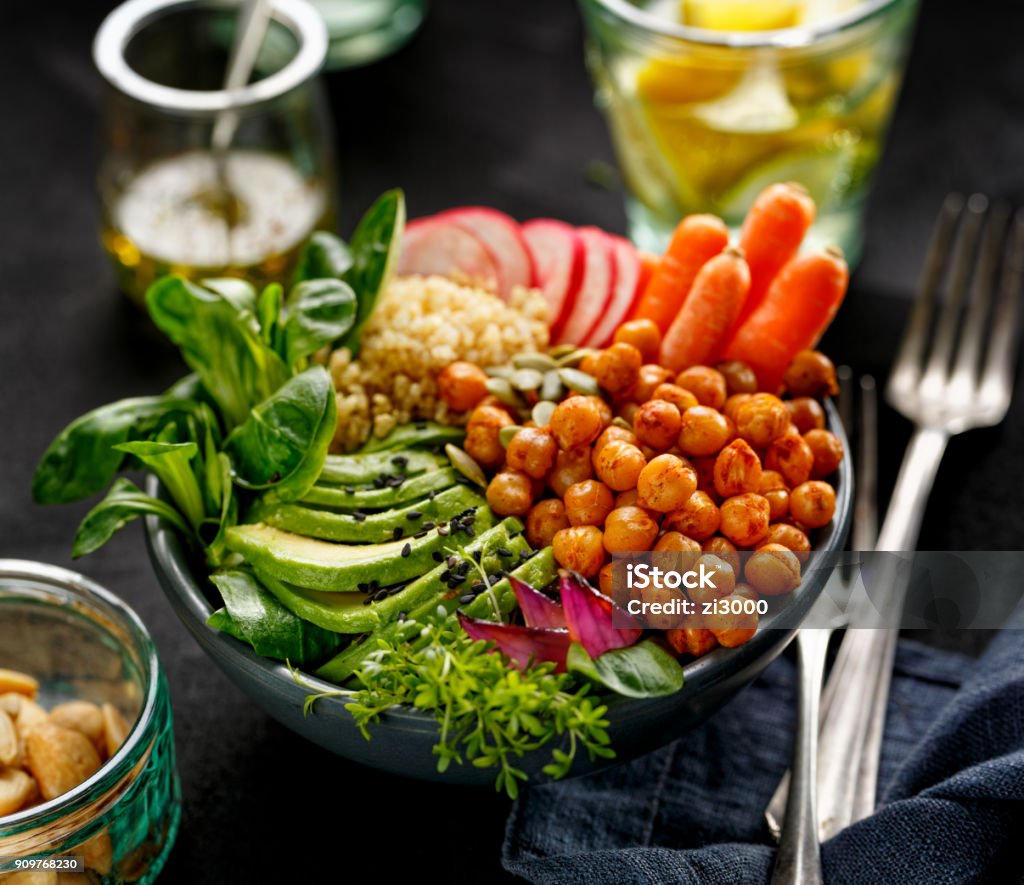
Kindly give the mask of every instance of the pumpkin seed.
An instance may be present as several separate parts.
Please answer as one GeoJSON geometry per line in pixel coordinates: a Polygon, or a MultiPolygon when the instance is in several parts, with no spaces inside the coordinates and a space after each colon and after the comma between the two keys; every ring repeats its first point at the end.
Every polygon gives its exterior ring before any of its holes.
{"type": "Polygon", "coordinates": [[[519,355],[513,358],[513,365],[518,369],[531,369],[543,372],[556,367],[556,362],[552,357],[542,353],[530,353],[519,355]]]}
{"type": "Polygon", "coordinates": [[[487,486],[487,479],[479,464],[461,448],[449,443],[445,445],[445,452],[454,468],[471,481],[484,488],[487,486]]]}
{"type": "Polygon", "coordinates": [[[542,400],[533,407],[531,414],[532,419],[538,427],[545,427],[549,425],[556,406],[554,402],[547,400],[542,400]]]}
{"type": "Polygon", "coordinates": [[[596,354],[598,352],[591,348],[577,348],[570,353],[563,356],[557,360],[557,364],[561,367],[572,367],[576,366],[580,363],[588,356],[596,354]]]}
{"type": "Polygon", "coordinates": [[[594,377],[576,369],[567,367],[563,367],[558,370],[561,381],[568,387],[573,390],[586,395],[597,395],[599,391],[598,383],[594,377]]]}
{"type": "Polygon", "coordinates": [[[556,359],[563,357],[573,352],[577,349],[576,345],[567,343],[554,346],[549,350],[550,356],[556,359]]]}
{"type": "Polygon", "coordinates": [[[494,366],[490,366],[484,369],[485,373],[490,377],[497,378],[509,379],[513,373],[513,369],[511,367],[504,365],[496,365],[494,366]]]}
{"type": "Polygon", "coordinates": [[[510,380],[512,387],[520,391],[533,391],[538,389],[542,385],[544,378],[543,372],[530,368],[523,368],[514,372],[510,380]]]}
{"type": "Polygon", "coordinates": [[[626,420],[620,416],[616,416],[612,421],[612,425],[618,427],[628,430],[632,432],[634,427],[626,420]]]}
{"type": "Polygon", "coordinates": [[[545,373],[543,382],[539,395],[542,400],[547,400],[557,402],[562,398],[563,390],[562,380],[557,370],[552,370],[545,373]]]}
{"type": "Polygon", "coordinates": [[[500,401],[506,405],[517,407],[521,405],[521,400],[513,389],[509,381],[503,378],[490,378],[485,385],[486,389],[500,401]]]}
{"type": "Polygon", "coordinates": [[[503,447],[507,448],[510,444],[514,436],[523,428],[518,425],[509,425],[499,429],[499,439],[503,447]]]}

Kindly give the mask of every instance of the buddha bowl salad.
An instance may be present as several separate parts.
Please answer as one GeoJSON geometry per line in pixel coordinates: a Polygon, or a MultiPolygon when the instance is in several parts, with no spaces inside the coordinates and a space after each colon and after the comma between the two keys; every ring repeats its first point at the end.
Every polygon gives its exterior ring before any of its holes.
{"type": "Polygon", "coordinates": [[[846,293],[846,263],[835,249],[799,253],[815,205],[796,185],[772,185],[755,204],[737,245],[719,220],[706,215],[683,219],[665,256],[643,255],[618,236],[544,219],[520,225],[497,211],[470,206],[405,225],[402,192],[387,192],[369,209],[348,243],[319,232],[307,243],[288,291],[275,283],[258,292],[245,280],[160,278],[145,295],[151,320],[179,349],[191,373],[163,394],[104,405],[72,422],[43,454],[32,489],[39,503],[70,502],[110,489],[79,526],[72,553],[89,554],[135,517],[152,514],[176,529],[204,560],[216,609],[208,623],[265,656],[334,683],[365,735],[386,711],[402,704],[432,713],[439,722],[438,768],[467,763],[496,769],[497,786],[514,796],[525,775],[516,760],[544,747],[549,777],[566,775],[577,753],[610,758],[606,699],[666,695],[683,688],[682,661],[751,639],[758,627],[758,601],[795,590],[816,530],[830,523],[836,503],[831,479],[844,455],[840,441],[826,429],[820,398],[836,393],[833,365],[813,348],[846,293]],[[612,625],[611,553],[651,550],[678,554],[717,573],[716,588],[687,591],[713,611],[696,626],[661,631],[612,625]],[[120,472],[139,468],[157,476],[164,495],[151,498],[120,472]]]}

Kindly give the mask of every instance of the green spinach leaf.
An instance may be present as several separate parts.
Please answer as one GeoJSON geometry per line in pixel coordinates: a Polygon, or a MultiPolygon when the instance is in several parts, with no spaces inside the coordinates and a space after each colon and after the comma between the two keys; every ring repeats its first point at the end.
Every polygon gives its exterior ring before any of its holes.
{"type": "Polygon", "coordinates": [[[211,579],[223,598],[229,623],[219,611],[214,613],[207,623],[227,632],[252,646],[258,655],[299,664],[321,659],[334,652],[341,644],[340,636],[297,617],[260,584],[255,575],[244,569],[226,569],[212,573],[211,579]]]}
{"type": "Polygon", "coordinates": [[[260,328],[260,338],[269,347],[279,352],[278,344],[283,296],[283,288],[278,284],[274,283],[265,287],[259,296],[256,307],[257,316],[260,328]]]}
{"type": "Polygon", "coordinates": [[[86,515],[79,527],[73,544],[72,557],[77,558],[94,551],[103,545],[120,529],[138,516],[153,515],[162,518],[186,535],[190,534],[189,528],[180,515],[170,504],[145,494],[126,478],[120,478],[115,481],[106,497],[86,515]]]}
{"type": "Polygon", "coordinates": [[[119,451],[135,457],[154,472],[165,487],[178,508],[184,515],[193,528],[198,529],[206,514],[200,485],[192,468],[191,461],[198,453],[198,445],[194,442],[173,442],[161,440],[141,440],[121,444],[115,447],[119,451]]]}
{"type": "Polygon", "coordinates": [[[340,238],[327,231],[315,231],[306,243],[299,260],[293,282],[297,284],[306,280],[328,278],[340,279],[352,267],[353,259],[348,247],[340,238]]]}
{"type": "Polygon", "coordinates": [[[677,660],[654,641],[647,639],[631,646],[606,652],[595,659],[591,658],[581,644],[573,642],[567,657],[567,669],[576,672],[621,695],[634,698],[649,698],[673,694],[683,687],[683,669],[677,660]]]}
{"type": "Polygon", "coordinates": [[[325,345],[332,345],[351,329],[356,319],[356,297],[349,285],[337,279],[316,279],[302,282],[293,288],[284,309],[284,320],[282,329],[283,353],[286,364],[294,369],[305,364],[305,359],[325,345]]]}

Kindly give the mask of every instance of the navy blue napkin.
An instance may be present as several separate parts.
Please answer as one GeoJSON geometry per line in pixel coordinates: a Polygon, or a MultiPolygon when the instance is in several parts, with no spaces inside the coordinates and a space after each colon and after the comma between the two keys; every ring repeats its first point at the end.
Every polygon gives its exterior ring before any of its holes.
{"type": "MultiPolygon", "coordinates": [[[[707,723],[665,748],[596,775],[530,789],[516,802],[507,825],[502,864],[511,872],[536,883],[730,883],[765,883],[770,875],[775,851],[761,814],[790,760],[795,697],[793,663],[784,656],[707,723]]],[[[898,883],[902,885],[1019,882],[1024,874],[1024,631],[1005,628],[977,660],[903,639],[898,648],[881,762],[880,811],[841,832],[822,846],[824,871],[827,883],[898,883]]],[[[1024,628],[1024,612],[1018,612],[1013,624],[1024,628]]]]}

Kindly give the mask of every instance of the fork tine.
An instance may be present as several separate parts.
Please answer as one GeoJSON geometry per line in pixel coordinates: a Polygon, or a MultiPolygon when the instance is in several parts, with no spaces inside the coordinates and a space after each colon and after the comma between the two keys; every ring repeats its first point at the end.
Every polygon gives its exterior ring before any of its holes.
{"type": "Polygon", "coordinates": [[[999,300],[995,308],[992,323],[992,335],[982,378],[979,399],[986,400],[990,396],[993,404],[992,417],[995,421],[1001,420],[1009,404],[1013,383],[1013,376],[1017,342],[1019,337],[1018,318],[1021,281],[1024,276],[1024,207],[1016,211],[1001,281],[999,300]]]}
{"type": "Polygon", "coordinates": [[[920,377],[933,303],[936,298],[953,234],[964,205],[963,197],[958,194],[949,194],[944,201],[933,230],[914,304],[907,322],[890,376],[887,388],[887,397],[890,401],[901,392],[915,387],[920,377]]]}
{"type": "Polygon", "coordinates": [[[928,361],[920,384],[922,396],[926,399],[939,399],[942,395],[947,380],[963,307],[971,278],[977,243],[983,219],[988,207],[988,199],[980,194],[973,194],[968,200],[952,258],[952,270],[947,279],[946,301],[940,313],[928,361]]]}

